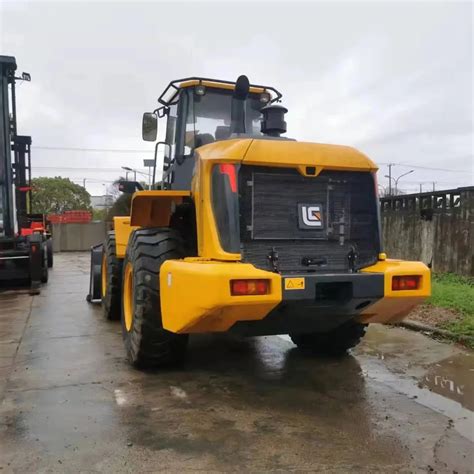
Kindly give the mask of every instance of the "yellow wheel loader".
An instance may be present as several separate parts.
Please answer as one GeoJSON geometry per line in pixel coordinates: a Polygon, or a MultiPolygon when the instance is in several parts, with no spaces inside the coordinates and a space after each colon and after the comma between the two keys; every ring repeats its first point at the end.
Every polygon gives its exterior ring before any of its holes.
{"type": "MultiPolygon", "coordinates": [[[[114,218],[114,228],[104,244],[93,247],[89,301],[102,301],[105,318],[121,320],[125,347],[130,362],[137,367],[162,366],[183,361],[189,334],[230,331],[247,336],[288,334],[302,351],[313,354],[342,355],[361,340],[369,323],[392,323],[400,320],[416,305],[430,295],[430,271],[423,263],[387,259],[382,248],[376,178],[377,166],[365,155],[350,147],[296,141],[282,136],[286,131],[285,108],[279,104],[282,95],[273,87],[250,85],[247,77],[241,75],[236,82],[194,77],[172,81],[159,98],[159,108],[143,116],[143,139],[156,142],[158,120],[166,123],[165,140],[155,144],[155,175],[157,150],[162,147],[164,154],[163,170],[155,189],[134,191],[130,216],[114,218]]],[[[129,182],[123,187],[133,191],[137,183],[129,182]]]]}

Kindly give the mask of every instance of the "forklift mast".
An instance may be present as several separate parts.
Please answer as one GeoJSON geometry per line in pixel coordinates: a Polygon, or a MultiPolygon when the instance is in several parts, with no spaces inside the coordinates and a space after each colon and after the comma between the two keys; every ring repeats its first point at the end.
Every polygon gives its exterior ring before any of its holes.
{"type": "Polygon", "coordinates": [[[16,134],[15,80],[16,62],[14,57],[6,56],[0,56],[0,235],[9,238],[14,237],[17,226],[15,212],[15,198],[13,188],[13,180],[12,155],[11,151],[13,138],[16,134]]]}
{"type": "Polygon", "coordinates": [[[28,227],[31,216],[31,145],[32,141],[30,136],[25,136],[15,135],[13,141],[13,148],[15,157],[13,166],[14,174],[15,196],[18,226],[20,229],[28,227]]]}

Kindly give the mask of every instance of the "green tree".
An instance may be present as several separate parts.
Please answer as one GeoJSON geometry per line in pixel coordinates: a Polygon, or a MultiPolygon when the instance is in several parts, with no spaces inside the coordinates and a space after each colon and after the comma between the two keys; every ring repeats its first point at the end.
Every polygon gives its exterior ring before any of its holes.
{"type": "Polygon", "coordinates": [[[39,177],[32,180],[32,204],[33,212],[38,213],[60,213],[71,210],[91,210],[91,204],[90,195],[83,186],[73,183],[69,178],[55,177],[39,177]]]}
{"type": "Polygon", "coordinates": [[[114,203],[111,208],[109,208],[108,214],[106,219],[109,221],[112,221],[114,216],[126,216],[130,215],[132,195],[123,193],[118,197],[114,203]]]}

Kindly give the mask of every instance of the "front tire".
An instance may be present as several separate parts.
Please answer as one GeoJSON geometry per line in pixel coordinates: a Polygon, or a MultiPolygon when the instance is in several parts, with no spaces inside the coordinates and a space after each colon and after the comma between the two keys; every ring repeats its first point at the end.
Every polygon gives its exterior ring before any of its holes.
{"type": "Polygon", "coordinates": [[[183,258],[185,254],[183,243],[178,233],[172,229],[141,229],[133,232],[127,247],[127,254],[124,262],[123,281],[122,316],[122,330],[127,356],[132,365],[138,368],[146,368],[176,365],[183,361],[186,351],[188,339],[188,335],[172,333],[163,328],[161,317],[159,274],[160,268],[164,261],[171,259],[183,258]]]}
{"type": "Polygon", "coordinates": [[[101,298],[104,318],[107,320],[119,320],[121,315],[121,301],[122,279],[122,269],[123,261],[116,256],[116,241],[114,232],[109,232],[104,243],[103,249],[101,269],[101,298]]]}
{"type": "Polygon", "coordinates": [[[333,356],[342,356],[346,354],[348,350],[358,345],[365,334],[367,325],[358,323],[353,321],[349,321],[327,333],[289,334],[294,344],[305,354],[310,355],[333,356]]]}

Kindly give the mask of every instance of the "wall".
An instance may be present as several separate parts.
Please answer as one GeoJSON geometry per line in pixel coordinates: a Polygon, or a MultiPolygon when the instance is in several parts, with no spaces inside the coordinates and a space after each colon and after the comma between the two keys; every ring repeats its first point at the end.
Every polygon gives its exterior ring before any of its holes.
{"type": "Polygon", "coordinates": [[[103,222],[93,222],[89,223],[75,224],[70,223],[64,224],[53,224],[53,248],[55,252],[68,251],[81,251],[90,250],[90,247],[99,243],[103,242],[106,234],[106,224],[103,222]]]}
{"type": "Polygon", "coordinates": [[[474,274],[473,250],[474,244],[474,187],[469,187],[437,192],[398,196],[381,199],[381,209],[384,249],[390,258],[400,258],[412,260],[420,260],[431,265],[434,272],[451,272],[469,276],[474,274]]]}

